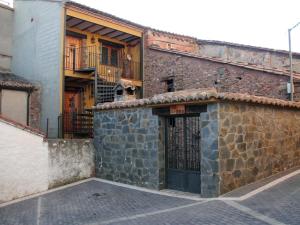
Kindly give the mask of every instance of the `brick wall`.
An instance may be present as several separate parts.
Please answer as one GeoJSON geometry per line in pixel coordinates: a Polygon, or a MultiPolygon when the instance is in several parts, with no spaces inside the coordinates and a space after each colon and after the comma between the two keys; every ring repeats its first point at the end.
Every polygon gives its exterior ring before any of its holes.
{"type": "Polygon", "coordinates": [[[40,129],[41,127],[41,121],[40,117],[41,109],[41,88],[36,86],[32,93],[30,94],[29,105],[29,126],[34,128],[36,129],[40,129]]]}
{"type": "Polygon", "coordinates": [[[289,97],[286,93],[286,84],[289,79],[288,76],[280,75],[253,70],[231,65],[197,58],[153,49],[146,47],[144,55],[144,97],[149,97],[158,94],[166,92],[166,83],[161,81],[168,77],[173,77],[175,81],[175,90],[179,90],[193,88],[203,88],[214,87],[223,92],[238,92],[283,99],[287,99],[289,97]]]}
{"type": "Polygon", "coordinates": [[[196,40],[193,38],[184,36],[168,34],[163,32],[157,32],[153,30],[147,30],[145,34],[146,38],[145,39],[145,45],[148,46],[155,46],[164,49],[175,50],[183,52],[196,53],[198,52],[198,46],[196,40]]]}

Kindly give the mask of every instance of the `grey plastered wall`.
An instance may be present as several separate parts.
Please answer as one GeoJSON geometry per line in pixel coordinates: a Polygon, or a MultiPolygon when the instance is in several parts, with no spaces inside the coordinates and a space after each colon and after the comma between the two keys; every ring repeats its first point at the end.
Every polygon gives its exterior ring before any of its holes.
{"type": "Polygon", "coordinates": [[[12,48],[12,44],[13,24],[13,19],[14,13],[13,9],[7,6],[0,3],[0,70],[9,71],[11,68],[12,48]]]}
{"type": "Polygon", "coordinates": [[[164,165],[159,162],[159,157],[163,159],[164,155],[159,153],[159,149],[164,145],[160,142],[161,134],[159,124],[159,117],[152,114],[152,108],[132,108],[130,109],[122,109],[103,111],[96,111],[94,115],[94,144],[96,152],[96,176],[102,178],[129,184],[156,189],[160,189],[160,180],[159,175],[160,167],[164,165]]]}
{"type": "Polygon", "coordinates": [[[63,53],[62,50],[63,13],[63,3],[59,1],[19,1],[14,1],[15,13],[14,23],[13,50],[12,71],[41,86],[41,127],[45,132],[46,126],[46,119],[49,118],[49,137],[57,137],[57,118],[60,112],[60,85],[62,62],[61,57],[63,53]]]}
{"type": "Polygon", "coordinates": [[[201,126],[201,197],[215,197],[220,194],[219,163],[218,137],[219,135],[219,121],[218,123],[219,115],[219,103],[207,104],[207,112],[200,114],[201,126]]]}
{"type": "Polygon", "coordinates": [[[48,144],[48,188],[52,188],[63,185],[94,176],[95,163],[94,158],[94,149],[93,145],[92,140],[86,139],[51,139],[47,140],[48,144]]]}

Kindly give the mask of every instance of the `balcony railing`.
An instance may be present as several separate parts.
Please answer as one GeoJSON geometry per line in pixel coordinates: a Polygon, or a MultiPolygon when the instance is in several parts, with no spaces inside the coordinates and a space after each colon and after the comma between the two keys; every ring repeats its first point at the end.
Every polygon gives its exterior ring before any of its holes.
{"type": "Polygon", "coordinates": [[[96,46],[90,46],[86,47],[77,48],[73,47],[66,47],[65,52],[65,69],[69,70],[78,71],[82,71],[96,68],[96,64],[97,60],[96,61],[97,56],[96,51],[96,46]]]}
{"type": "Polygon", "coordinates": [[[74,71],[75,72],[88,72],[97,68],[98,77],[99,76],[105,79],[109,79],[114,82],[116,80],[120,78],[124,78],[136,80],[141,80],[140,71],[140,62],[136,62],[131,60],[123,60],[119,59],[118,66],[114,65],[104,64],[100,62],[100,55],[97,51],[96,46],[89,46],[87,47],[76,48],[70,47],[66,47],[65,52],[65,69],[74,71]]]}
{"type": "Polygon", "coordinates": [[[62,117],[63,125],[63,131],[64,135],[67,135],[73,138],[92,138],[93,136],[93,114],[91,113],[85,113],[69,112],[65,112],[60,116],[62,117]]]}

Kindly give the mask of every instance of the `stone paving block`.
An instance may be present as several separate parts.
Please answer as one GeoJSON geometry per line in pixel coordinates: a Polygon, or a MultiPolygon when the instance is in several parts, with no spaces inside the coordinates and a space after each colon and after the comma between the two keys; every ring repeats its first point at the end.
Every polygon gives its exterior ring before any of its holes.
{"type": "Polygon", "coordinates": [[[273,218],[286,224],[296,225],[300,225],[300,175],[297,175],[275,186],[268,190],[262,192],[258,194],[253,197],[240,203],[260,213],[273,218]]]}
{"type": "Polygon", "coordinates": [[[201,225],[205,224],[214,225],[261,225],[268,224],[260,220],[256,219],[251,216],[229,206],[223,202],[217,201],[213,201],[202,204],[166,213],[148,216],[136,219],[110,223],[108,224],[115,225],[141,225],[139,224],[148,225],[201,225]]]}

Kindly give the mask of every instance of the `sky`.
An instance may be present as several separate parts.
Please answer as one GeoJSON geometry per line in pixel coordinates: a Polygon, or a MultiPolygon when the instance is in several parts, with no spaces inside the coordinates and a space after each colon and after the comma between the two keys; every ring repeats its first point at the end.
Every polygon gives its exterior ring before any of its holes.
{"type": "MultiPolygon", "coordinates": [[[[300,0],[146,0],[75,0],[75,1],[114,15],[143,25],[162,30],[195,37],[200,39],[217,40],[270,48],[288,50],[288,28],[292,27],[300,21],[300,0]]],[[[300,52],[300,26],[292,30],[292,50],[296,52],[300,52]]]]}

